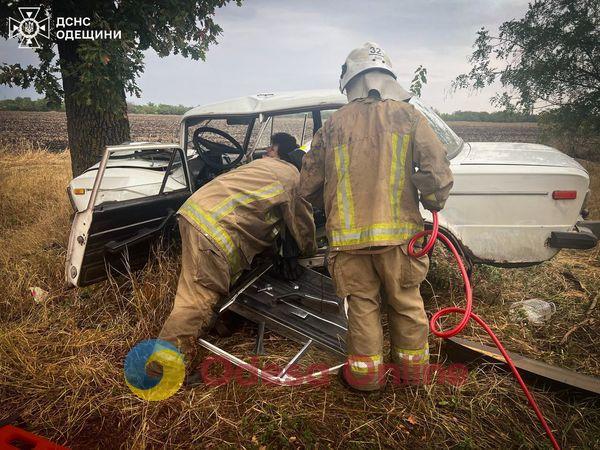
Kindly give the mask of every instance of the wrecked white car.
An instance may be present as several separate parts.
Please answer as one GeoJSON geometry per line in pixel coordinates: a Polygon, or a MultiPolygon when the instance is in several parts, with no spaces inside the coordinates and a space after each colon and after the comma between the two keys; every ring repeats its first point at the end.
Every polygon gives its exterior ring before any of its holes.
{"type": "MultiPolygon", "coordinates": [[[[334,91],[304,91],[276,94],[260,94],[193,108],[182,117],[179,144],[134,143],[108,147],[101,162],[70,182],[67,192],[76,211],[69,241],[66,269],[67,283],[76,286],[88,285],[105,279],[110,269],[123,273],[140,267],[146,262],[152,242],[172,231],[175,213],[191,193],[215,177],[262,154],[274,132],[284,131],[294,135],[306,151],[310,151],[310,139],[331,113],[346,104],[346,97],[334,91]]],[[[435,112],[414,97],[409,101],[425,115],[446,147],[455,181],[445,208],[439,215],[440,229],[459,248],[468,264],[484,263],[511,267],[536,264],[552,258],[561,248],[589,249],[596,245],[597,239],[591,232],[576,225],[581,219],[590,180],[584,168],[573,159],[557,150],[543,145],[518,143],[463,142],[435,112]]],[[[323,263],[318,255],[303,263],[314,266],[323,263]]],[[[317,227],[323,228],[324,217],[316,212],[317,227]]],[[[320,242],[321,251],[327,247],[323,237],[320,242]]],[[[430,219],[429,212],[423,211],[424,220],[430,219]]]]}

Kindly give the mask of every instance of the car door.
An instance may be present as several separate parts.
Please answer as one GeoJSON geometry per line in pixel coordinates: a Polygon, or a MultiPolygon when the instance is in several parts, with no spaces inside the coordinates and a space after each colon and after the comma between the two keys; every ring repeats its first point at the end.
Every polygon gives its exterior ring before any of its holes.
{"type": "Polygon", "coordinates": [[[176,144],[141,144],[112,146],[107,147],[100,164],[88,170],[84,175],[72,181],[72,185],[78,180],[89,180],[90,186],[74,189],[79,192],[91,191],[86,207],[76,211],[70,233],[65,273],[67,284],[74,286],[86,286],[106,279],[110,275],[127,274],[144,266],[148,259],[152,244],[173,227],[176,212],[191,194],[187,162],[183,151],[176,144]],[[91,182],[93,170],[96,174],[92,186],[91,182]]]}

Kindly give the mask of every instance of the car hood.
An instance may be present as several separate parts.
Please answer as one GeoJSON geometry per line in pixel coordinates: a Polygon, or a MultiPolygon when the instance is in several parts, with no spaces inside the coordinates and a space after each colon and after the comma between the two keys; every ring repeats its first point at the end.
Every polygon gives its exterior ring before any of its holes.
{"type": "Polygon", "coordinates": [[[585,170],[576,160],[554,148],[545,145],[526,143],[492,142],[469,142],[470,150],[460,164],[473,165],[513,165],[536,166],[565,167],[575,168],[585,170]]]}

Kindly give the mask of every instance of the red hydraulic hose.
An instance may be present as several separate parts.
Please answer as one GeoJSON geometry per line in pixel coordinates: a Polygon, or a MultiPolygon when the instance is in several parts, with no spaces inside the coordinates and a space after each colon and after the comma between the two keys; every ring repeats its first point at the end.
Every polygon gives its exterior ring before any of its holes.
{"type": "Polygon", "coordinates": [[[430,326],[431,331],[435,336],[447,339],[460,333],[471,319],[478,323],[490,337],[504,358],[518,382],[526,397],[555,449],[559,450],[560,447],[535,400],[525,384],[516,367],[500,341],[487,324],[478,316],[472,312],[472,290],[471,283],[462,259],[457,250],[449,239],[439,232],[438,213],[432,210],[433,222],[433,229],[417,233],[408,243],[408,253],[413,257],[420,258],[432,249],[437,239],[441,240],[452,253],[457,262],[464,282],[466,302],[465,308],[453,307],[447,307],[438,311],[431,317],[430,326]],[[444,332],[439,328],[438,322],[441,318],[451,314],[462,314],[462,320],[453,328],[444,332]],[[429,236],[427,243],[421,251],[415,252],[414,247],[417,241],[425,236],[429,236]]]}

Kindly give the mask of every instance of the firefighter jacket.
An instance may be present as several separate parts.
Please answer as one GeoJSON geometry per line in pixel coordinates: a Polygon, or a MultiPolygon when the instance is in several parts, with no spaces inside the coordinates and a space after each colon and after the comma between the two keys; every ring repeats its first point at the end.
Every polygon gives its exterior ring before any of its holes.
{"type": "Polygon", "coordinates": [[[407,102],[369,98],[360,98],[346,105],[334,113],[316,134],[311,145],[311,149],[304,158],[301,174],[300,194],[316,206],[324,207],[327,220],[326,228],[330,247],[333,251],[402,244],[424,227],[418,204],[420,190],[423,207],[432,210],[442,209],[454,181],[444,147],[423,115],[407,102]]]}
{"type": "Polygon", "coordinates": [[[219,176],[195,192],[177,212],[213,242],[229,262],[232,278],[249,266],[255,256],[270,247],[278,233],[280,225],[285,224],[296,241],[302,255],[312,255],[316,250],[315,227],[310,203],[298,196],[299,172],[292,164],[276,158],[262,158],[219,176]]]}

